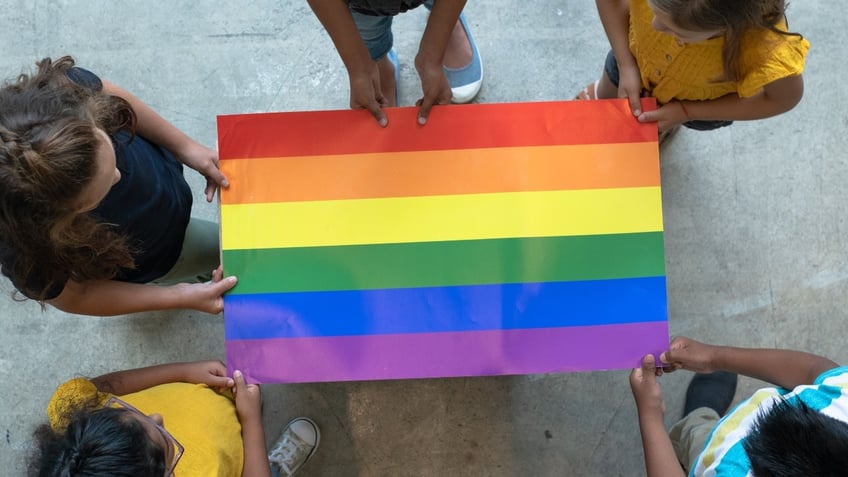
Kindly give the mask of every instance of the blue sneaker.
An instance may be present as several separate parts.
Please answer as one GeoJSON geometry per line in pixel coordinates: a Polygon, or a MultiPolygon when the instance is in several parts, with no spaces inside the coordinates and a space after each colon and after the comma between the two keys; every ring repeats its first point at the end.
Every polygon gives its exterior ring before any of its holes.
{"type": "MultiPolygon", "coordinates": [[[[482,61],[476,43],[473,37],[463,12],[459,17],[460,23],[464,30],[470,44],[472,52],[472,58],[469,64],[460,68],[453,68],[443,67],[452,91],[452,102],[458,104],[466,103],[472,101],[480,91],[483,80],[483,70],[482,61]]],[[[424,3],[425,8],[431,11],[433,2],[429,0],[424,3]]]]}
{"type": "Polygon", "coordinates": [[[393,65],[394,69],[394,76],[396,84],[395,105],[398,106],[399,104],[400,71],[398,56],[395,50],[392,47],[386,55],[393,65]]]}

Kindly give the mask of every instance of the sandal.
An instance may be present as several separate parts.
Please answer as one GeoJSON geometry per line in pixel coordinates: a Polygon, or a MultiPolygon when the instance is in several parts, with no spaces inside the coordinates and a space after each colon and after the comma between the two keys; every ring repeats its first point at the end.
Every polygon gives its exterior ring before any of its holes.
{"type": "Polygon", "coordinates": [[[600,80],[596,80],[595,82],[589,84],[574,97],[575,100],[593,100],[597,99],[597,94],[596,94],[600,80]]]}

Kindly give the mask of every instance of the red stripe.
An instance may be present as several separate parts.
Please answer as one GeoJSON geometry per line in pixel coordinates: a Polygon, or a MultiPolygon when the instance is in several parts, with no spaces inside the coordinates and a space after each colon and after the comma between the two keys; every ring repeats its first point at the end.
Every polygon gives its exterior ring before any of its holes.
{"type": "MultiPolygon", "coordinates": [[[[636,142],[657,141],[656,123],[640,124],[631,114],[626,99],[608,100],[456,105],[433,107],[427,126],[416,126],[418,107],[386,108],[390,126],[381,129],[367,112],[350,110],[218,116],[220,160],[233,159],[383,152],[398,152],[454,149],[636,142]]],[[[646,97],[644,109],[653,109],[652,100],[646,97]]]]}

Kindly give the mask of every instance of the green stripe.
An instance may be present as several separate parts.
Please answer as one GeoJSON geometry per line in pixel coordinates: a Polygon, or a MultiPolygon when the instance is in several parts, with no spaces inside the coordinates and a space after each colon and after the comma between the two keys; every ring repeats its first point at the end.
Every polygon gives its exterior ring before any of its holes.
{"type": "Polygon", "coordinates": [[[236,275],[239,280],[233,294],[305,291],[350,290],[536,282],[569,281],[660,276],[665,275],[662,232],[642,233],[556,237],[503,239],[295,248],[240,250],[224,250],[223,257],[226,275],[236,275]]]}

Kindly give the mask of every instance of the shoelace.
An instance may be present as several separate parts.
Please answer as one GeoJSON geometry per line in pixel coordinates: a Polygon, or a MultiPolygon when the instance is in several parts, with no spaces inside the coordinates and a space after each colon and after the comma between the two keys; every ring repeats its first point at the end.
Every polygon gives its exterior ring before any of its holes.
{"type": "Polygon", "coordinates": [[[269,460],[279,466],[284,475],[291,476],[296,469],[291,468],[300,461],[303,454],[310,452],[310,445],[293,432],[288,432],[278,446],[273,449],[269,455],[269,460]]]}

